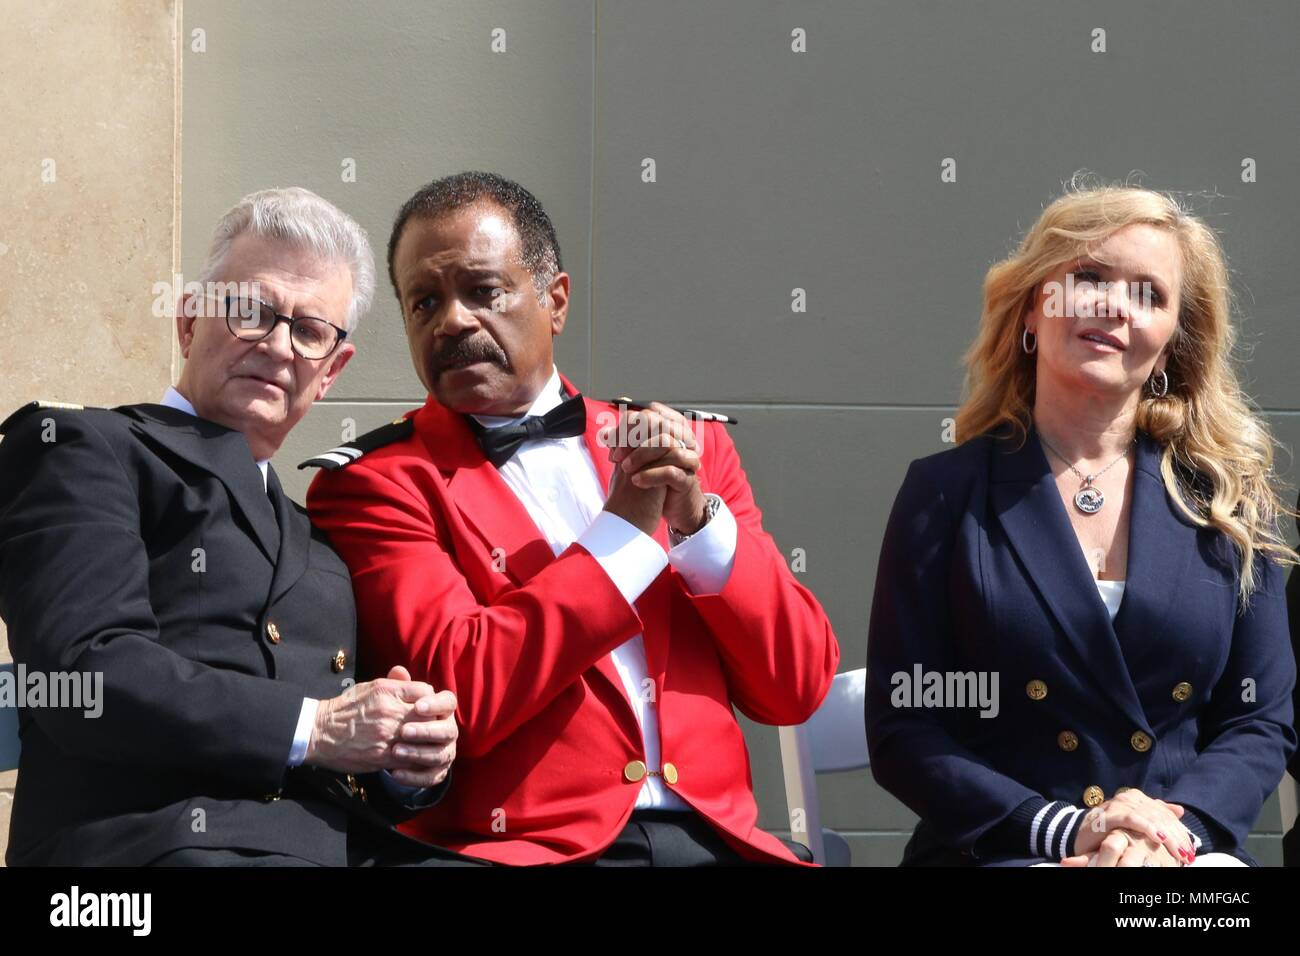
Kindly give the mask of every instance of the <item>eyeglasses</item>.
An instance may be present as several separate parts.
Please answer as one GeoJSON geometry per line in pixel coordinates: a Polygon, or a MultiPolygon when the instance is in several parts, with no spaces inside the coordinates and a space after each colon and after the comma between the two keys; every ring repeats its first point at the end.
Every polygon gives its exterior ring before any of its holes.
{"type": "Polygon", "coordinates": [[[319,360],[331,355],[347,336],[348,332],[325,320],[308,316],[294,318],[276,313],[269,303],[250,297],[227,296],[223,298],[207,297],[222,304],[229,331],[238,339],[250,342],[259,341],[270,336],[278,323],[285,322],[290,325],[290,337],[292,350],[304,359],[319,360]]]}

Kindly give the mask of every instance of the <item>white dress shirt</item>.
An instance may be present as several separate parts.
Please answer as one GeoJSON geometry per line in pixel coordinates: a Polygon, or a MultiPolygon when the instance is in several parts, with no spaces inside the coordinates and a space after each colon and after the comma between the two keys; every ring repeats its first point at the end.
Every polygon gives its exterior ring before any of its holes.
{"type": "MultiPolygon", "coordinates": [[[[666,553],[657,541],[620,517],[602,509],[608,492],[601,486],[593,460],[582,436],[527,441],[498,471],[502,479],[511,488],[557,556],[576,541],[593,555],[630,605],[634,603],[669,563],[682,574],[693,593],[718,593],[726,583],[734,563],[737,531],[735,520],[724,502],[702,529],[666,553]]],[[[645,763],[651,771],[661,771],[660,739],[654,686],[648,672],[642,637],[639,633],[610,653],[641,729],[645,763]]],[[[666,787],[658,775],[646,775],[635,808],[690,810],[688,805],[666,787]]],[[[554,372],[525,415],[541,416],[565,400],[558,368],[554,372]]],[[[489,429],[520,421],[522,417],[475,416],[476,421],[489,429]]]]}
{"type": "Polygon", "coordinates": [[[1107,609],[1111,621],[1115,621],[1124,593],[1126,582],[1122,580],[1117,581],[1097,579],[1096,584],[1100,595],[1107,609]]]}

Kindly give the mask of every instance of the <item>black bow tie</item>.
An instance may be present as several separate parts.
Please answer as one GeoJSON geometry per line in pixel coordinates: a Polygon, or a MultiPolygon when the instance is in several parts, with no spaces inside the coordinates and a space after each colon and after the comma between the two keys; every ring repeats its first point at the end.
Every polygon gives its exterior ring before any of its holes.
{"type": "Polygon", "coordinates": [[[469,415],[466,419],[476,434],[485,456],[497,469],[508,461],[525,442],[547,438],[563,438],[583,435],[586,425],[586,412],[582,394],[576,394],[542,416],[529,416],[516,423],[494,428],[485,427],[469,415]]]}

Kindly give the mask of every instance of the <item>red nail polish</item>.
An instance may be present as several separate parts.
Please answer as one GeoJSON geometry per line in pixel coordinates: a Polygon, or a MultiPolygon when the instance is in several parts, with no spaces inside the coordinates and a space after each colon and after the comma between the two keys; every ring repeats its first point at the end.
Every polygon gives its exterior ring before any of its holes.
{"type": "Polygon", "coordinates": [[[1157,831],[1157,835],[1160,840],[1163,841],[1167,839],[1166,834],[1160,831],[1157,831]]]}

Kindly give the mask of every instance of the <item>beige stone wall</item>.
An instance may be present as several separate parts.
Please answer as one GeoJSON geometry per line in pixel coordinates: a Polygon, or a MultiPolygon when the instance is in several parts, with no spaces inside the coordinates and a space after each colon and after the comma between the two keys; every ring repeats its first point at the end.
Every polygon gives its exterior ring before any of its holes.
{"type": "MultiPolygon", "coordinates": [[[[35,398],[102,406],[156,398],[173,379],[173,351],[170,319],[154,315],[155,283],[170,282],[177,256],[179,130],[177,32],[181,0],[63,0],[55,4],[0,0],[0,81],[4,88],[6,127],[0,145],[0,343],[0,416],[35,398]]],[[[0,773],[0,860],[6,845],[15,773],[0,773]]],[[[11,660],[0,624],[0,663],[11,660]]]]}

